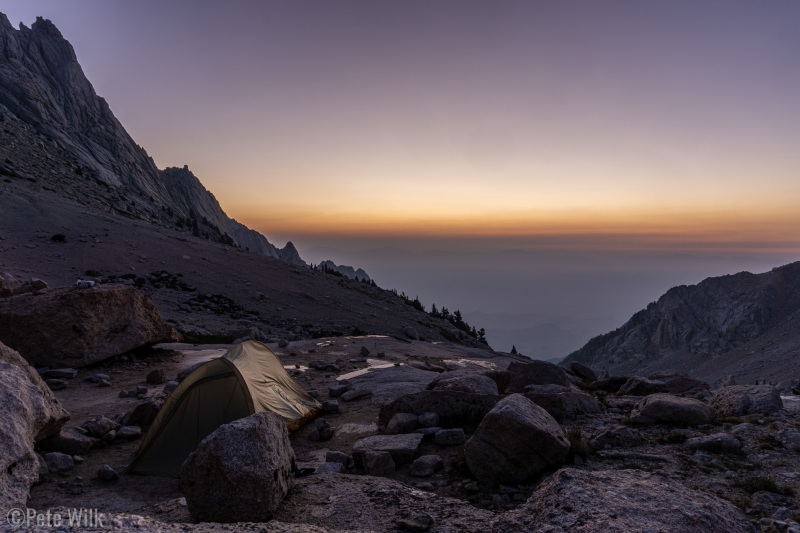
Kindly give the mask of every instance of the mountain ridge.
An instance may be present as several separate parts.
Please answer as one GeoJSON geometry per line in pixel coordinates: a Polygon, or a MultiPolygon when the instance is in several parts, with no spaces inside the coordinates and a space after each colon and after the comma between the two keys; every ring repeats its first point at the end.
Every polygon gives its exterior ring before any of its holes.
{"type": "MultiPolygon", "coordinates": [[[[5,14],[0,14],[0,105],[35,130],[43,140],[69,153],[81,175],[85,174],[109,197],[123,196],[128,207],[119,214],[168,227],[184,227],[186,219],[196,218],[205,225],[200,233],[212,240],[230,242],[256,253],[299,265],[306,265],[291,242],[282,249],[275,246],[262,235],[231,218],[225,213],[214,196],[187,167],[158,169],[146,150],[135,142],[116,118],[105,100],[97,95],[79,64],[74,49],[52,22],[39,16],[30,28],[21,23],[18,31],[13,28],[5,14]]],[[[78,201],[83,200],[84,188],[65,186],[64,194],[78,201]]]]}
{"type": "Polygon", "coordinates": [[[708,278],[695,285],[682,285],[671,288],[655,302],[634,314],[625,324],[613,331],[593,338],[584,346],[568,355],[564,362],[577,361],[607,369],[613,373],[644,373],[670,369],[684,370],[705,379],[718,380],[727,374],[748,378],[757,371],[763,378],[788,379],[799,372],[786,363],[797,360],[793,350],[800,345],[800,335],[793,333],[793,322],[800,317],[800,262],[794,262],[760,274],[745,272],[708,278]]]}

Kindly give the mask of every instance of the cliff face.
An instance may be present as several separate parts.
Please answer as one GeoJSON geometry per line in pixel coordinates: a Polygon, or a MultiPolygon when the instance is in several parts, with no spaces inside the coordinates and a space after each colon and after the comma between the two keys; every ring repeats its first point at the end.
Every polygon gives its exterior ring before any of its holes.
{"type": "MultiPolygon", "coordinates": [[[[763,358],[761,345],[776,347],[776,337],[779,343],[795,343],[795,337],[782,333],[800,313],[800,263],[793,263],[762,274],[741,273],[707,279],[696,285],[675,287],[634,316],[617,330],[594,338],[583,347],[567,357],[567,361],[579,361],[618,372],[640,373],[674,367],[689,371],[713,366],[723,373],[726,359],[733,365],[743,367],[749,364],[745,359],[763,358]]],[[[791,352],[793,347],[785,346],[784,352],[791,352]]]]}
{"type": "MultiPolygon", "coordinates": [[[[81,178],[90,179],[93,186],[101,185],[91,195],[104,194],[110,210],[160,225],[191,229],[193,217],[200,226],[195,233],[213,240],[233,243],[257,253],[281,259],[294,264],[304,264],[292,245],[279,250],[262,235],[229,218],[214,197],[187,168],[159,170],[144,149],[137,145],[114,116],[105,100],[99,97],[82,71],[73,48],[50,21],[39,18],[29,29],[21,24],[19,30],[14,29],[5,15],[0,13],[0,110],[16,119],[8,122],[27,126],[37,133],[40,141],[28,148],[39,153],[23,153],[21,145],[14,151],[17,161],[32,157],[63,160],[66,155],[81,178]]],[[[85,183],[76,186],[74,174],[67,173],[59,190],[72,199],[86,203],[85,183]]],[[[23,133],[11,132],[22,138],[23,133]]]]}

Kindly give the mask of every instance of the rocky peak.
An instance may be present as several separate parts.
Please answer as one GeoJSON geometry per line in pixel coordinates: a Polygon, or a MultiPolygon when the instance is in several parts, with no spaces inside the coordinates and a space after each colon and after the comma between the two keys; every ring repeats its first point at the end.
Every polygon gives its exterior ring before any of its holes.
{"type": "Polygon", "coordinates": [[[304,265],[293,246],[280,250],[259,233],[228,217],[213,196],[187,167],[159,170],[145,150],[135,143],[113,114],[105,100],[99,97],[81,69],[74,49],[51,21],[39,17],[30,29],[21,24],[19,30],[14,29],[5,15],[0,12],[0,112],[8,112],[16,117],[15,128],[33,128],[38,135],[32,146],[23,139],[31,133],[9,132],[12,145],[3,150],[3,158],[52,162],[51,168],[43,171],[49,180],[55,175],[62,181],[53,185],[67,197],[85,205],[86,188],[91,188],[93,197],[103,196],[110,211],[155,224],[192,231],[197,236],[236,245],[256,253],[304,265]],[[66,164],[74,167],[67,172],[62,167],[66,164]],[[76,174],[86,181],[76,182],[76,174]],[[72,161],[64,161],[65,153],[72,161]]]}

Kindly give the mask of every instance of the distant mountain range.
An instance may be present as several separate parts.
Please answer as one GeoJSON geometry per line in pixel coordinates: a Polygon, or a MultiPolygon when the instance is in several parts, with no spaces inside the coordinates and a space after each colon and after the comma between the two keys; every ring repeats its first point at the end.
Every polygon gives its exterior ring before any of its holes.
{"type": "Polygon", "coordinates": [[[619,374],[647,374],[662,370],[679,370],[714,382],[730,374],[743,383],[762,377],[776,382],[800,378],[800,262],[795,262],[762,274],[742,273],[709,278],[696,285],[674,287],[644,309],[633,315],[629,321],[614,331],[593,338],[583,347],[569,355],[564,361],[578,361],[619,374]]]}
{"type": "MultiPolygon", "coordinates": [[[[215,198],[186,167],[159,170],[145,150],[136,144],[113,114],[105,100],[97,95],[81,69],[72,46],[52,23],[39,17],[29,29],[21,23],[19,31],[14,29],[5,15],[0,12],[0,114],[14,116],[34,129],[39,135],[38,142],[29,147],[29,159],[61,160],[66,179],[60,180],[59,189],[65,196],[80,203],[104,209],[113,213],[170,228],[181,229],[212,240],[235,245],[253,252],[299,265],[305,264],[291,243],[280,249],[271,244],[264,236],[227,216],[215,198]]],[[[19,168],[20,161],[8,160],[0,168],[0,173],[7,175],[36,175],[35,169],[19,168]]]]}

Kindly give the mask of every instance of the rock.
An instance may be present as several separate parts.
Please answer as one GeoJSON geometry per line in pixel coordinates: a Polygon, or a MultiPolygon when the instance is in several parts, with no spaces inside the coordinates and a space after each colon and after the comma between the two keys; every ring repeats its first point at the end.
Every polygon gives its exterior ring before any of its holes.
{"type": "Polygon", "coordinates": [[[467,442],[464,449],[467,465],[475,478],[486,484],[502,483],[515,484],[522,483],[545,469],[559,465],[565,460],[570,447],[570,443],[560,426],[546,411],[521,395],[513,394],[500,401],[484,418],[473,435],[467,442]]]}
{"type": "Polygon", "coordinates": [[[62,379],[55,379],[49,378],[45,380],[45,384],[53,391],[61,390],[67,388],[67,382],[62,379]]]}
{"type": "Polygon", "coordinates": [[[630,379],[628,376],[609,376],[611,377],[600,378],[591,384],[591,389],[613,393],[617,393],[622,386],[630,379]]]}
{"type": "Polygon", "coordinates": [[[134,392],[134,395],[138,397],[147,395],[149,391],[147,387],[143,386],[137,386],[134,392]]]}
{"type": "Polygon", "coordinates": [[[565,371],[560,367],[552,363],[534,360],[529,363],[510,362],[508,370],[512,377],[505,392],[512,393],[516,393],[523,392],[527,385],[541,385],[554,384],[568,387],[569,383],[565,371]]]}
{"type": "Polygon", "coordinates": [[[732,453],[739,452],[742,447],[741,442],[735,437],[727,433],[717,433],[713,434],[690,438],[685,443],[686,448],[695,449],[719,453],[732,453]]]}
{"type": "Polygon", "coordinates": [[[314,369],[319,371],[332,372],[338,372],[340,368],[336,364],[321,360],[313,361],[308,364],[309,368],[314,369]]]}
{"type": "Polygon", "coordinates": [[[370,352],[365,346],[361,346],[360,351],[360,355],[364,357],[368,356],[370,353],[370,352]]]}
{"type": "Polygon", "coordinates": [[[336,414],[340,412],[339,404],[337,400],[324,400],[322,403],[323,409],[325,413],[332,414],[336,414]]]}
{"type": "MultiPolygon", "coordinates": [[[[324,474],[297,479],[292,494],[281,507],[275,517],[278,521],[300,525],[298,532],[314,526],[322,527],[327,531],[340,533],[349,532],[396,532],[400,520],[408,520],[422,513],[429,515],[435,524],[430,530],[445,533],[484,533],[492,531],[496,513],[478,508],[463,500],[441,496],[431,492],[423,492],[419,489],[385,477],[341,474],[324,474]]],[[[270,524],[259,524],[262,528],[270,524]]]]}
{"type": "Polygon", "coordinates": [[[475,427],[500,399],[498,395],[482,395],[453,391],[421,391],[416,393],[402,396],[387,405],[382,406],[379,415],[379,423],[385,426],[395,413],[400,412],[413,413],[419,415],[430,412],[437,413],[442,427],[475,427]]]}
{"type": "Polygon", "coordinates": [[[41,442],[40,446],[41,450],[59,452],[71,455],[76,455],[83,454],[95,447],[100,440],[89,436],[77,430],[77,428],[62,428],[58,434],[50,437],[41,442]]]}
{"type": "Polygon", "coordinates": [[[386,430],[386,434],[392,434],[409,433],[415,430],[417,426],[417,415],[410,413],[396,413],[390,420],[387,425],[386,430]]]}
{"type": "Polygon", "coordinates": [[[437,414],[433,412],[426,412],[418,415],[417,420],[417,425],[423,428],[439,426],[439,418],[437,414]]]}
{"type": "Polygon", "coordinates": [[[340,463],[346,466],[350,463],[351,458],[348,454],[339,451],[329,450],[326,454],[326,462],[340,463]]]}
{"type": "Polygon", "coordinates": [[[632,422],[644,424],[657,423],[689,425],[695,425],[713,422],[716,413],[709,406],[698,400],[661,393],[647,396],[641,402],[632,412],[630,418],[632,422]]]}
{"type": "Polygon", "coordinates": [[[35,445],[58,433],[69,418],[69,414],[64,410],[38,374],[17,352],[0,343],[0,397],[4,413],[0,417],[0,498],[0,509],[25,508],[31,486],[38,481],[40,465],[34,450],[35,445]]]}
{"type": "Polygon", "coordinates": [[[225,522],[243,521],[260,522],[269,520],[285,497],[294,482],[295,458],[288,436],[286,425],[276,414],[261,412],[219,427],[201,442],[195,452],[189,455],[182,467],[180,484],[190,513],[196,521],[225,522]]]}
{"type": "Polygon", "coordinates": [[[315,474],[336,473],[340,473],[344,472],[346,468],[344,464],[337,462],[326,462],[316,469],[315,474]]]}
{"type": "Polygon", "coordinates": [[[589,446],[594,449],[617,448],[625,448],[639,446],[644,442],[642,435],[638,430],[622,426],[613,426],[603,430],[589,440],[589,446]]]}
{"type": "Polygon", "coordinates": [[[666,477],[637,470],[614,470],[586,471],[569,468],[563,468],[541,484],[527,501],[517,509],[501,515],[492,530],[497,533],[526,532],[558,532],[593,533],[597,531],[622,532],[670,532],[749,533],[754,530],[740,509],[728,502],[704,492],[690,489],[666,477]]]}
{"type": "Polygon", "coordinates": [[[389,475],[395,472],[396,466],[391,454],[386,451],[366,451],[361,458],[361,464],[366,473],[373,476],[384,476],[389,475]]]}
{"type": "Polygon", "coordinates": [[[606,409],[595,396],[569,388],[556,385],[532,385],[525,388],[524,396],[546,410],[554,418],[558,421],[566,419],[574,419],[580,416],[604,413],[606,409]]]}
{"type": "Polygon", "coordinates": [[[147,374],[146,379],[146,383],[151,384],[157,385],[158,384],[162,384],[166,382],[166,372],[162,369],[155,369],[147,374]]]}
{"type": "Polygon", "coordinates": [[[405,325],[402,330],[404,335],[408,338],[412,340],[419,340],[419,336],[416,330],[412,327],[408,325],[405,325]]]}
{"type": "Polygon", "coordinates": [[[174,380],[170,380],[172,381],[167,381],[164,386],[163,391],[164,394],[170,394],[179,384],[179,382],[174,380]]]}
{"type": "Polygon", "coordinates": [[[54,473],[65,473],[74,469],[75,464],[72,456],[70,455],[58,452],[51,452],[43,455],[48,468],[49,472],[54,473]]]}
{"type": "Polygon", "coordinates": [[[119,479],[119,475],[110,465],[106,464],[102,464],[99,468],[97,474],[97,478],[103,481],[111,481],[119,479]]]}
{"type": "Polygon", "coordinates": [[[21,287],[20,282],[11,274],[7,272],[0,272],[0,298],[4,298],[10,296],[17,290],[21,287]]]}
{"type": "Polygon", "coordinates": [[[121,424],[125,426],[130,426],[134,425],[144,428],[149,426],[155,418],[163,404],[163,400],[152,399],[138,404],[134,409],[123,416],[121,424]]]}
{"type": "Polygon", "coordinates": [[[651,394],[667,392],[667,386],[665,382],[657,380],[653,380],[638,376],[634,376],[630,378],[619,388],[618,393],[624,395],[646,396],[651,394]]]}
{"type": "Polygon", "coordinates": [[[750,414],[770,414],[783,408],[783,404],[777,389],[771,385],[731,385],[717,389],[709,401],[709,405],[721,416],[735,417],[750,414]]]}
{"type": "Polygon", "coordinates": [[[435,443],[440,446],[452,446],[464,444],[466,437],[462,428],[456,428],[452,429],[443,429],[435,433],[434,438],[435,443]]]}
{"type": "Polygon", "coordinates": [[[289,342],[285,339],[280,339],[278,342],[278,347],[280,348],[284,348],[288,346],[289,342]]]}
{"type": "Polygon", "coordinates": [[[485,375],[467,370],[460,370],[456,371],[450,371],[441,373],[430,382],[427,387],[430,390],[445,390],[465,392],[477,394],[490,394],[495,395],[499,394],[497,385],[494,380],[485,375]]]}
{"type": "Polygon", "coordinates": [[[90,437],[101,438],[107,433],[120,427],[121,425],[105,417],[99,417],[99,418],[86,422],[82,426],[87,432],[90,437]]]}
{"type": "Polygon", "coordinates": [[[666,376],[662,378],[666,386],[666,392],[677,395],[695,395],[704,391],[708,391],[710,388],[709,384],[701,380],[678,374],[679,375],[666,376]]]}
{"type": "Polygon", "coordinates": [[[384,451],[390,453],[396,464],[404,464],[410,462],[415,454],[422,440],[422,435],[415,433],[410,434],[388,435],[375,435],[362,438],[357,441],[353,444],[352,453],[353,459],[357,466],[361,466],[363,457],[368,451],[384,451]]]}
{"type": "Polygon", "coordinates": [[[22,295],[0,300],[0,340],[19,351],[29,361],[52,367],[82,367],[145,345],[177,340],[175,332],[164,320],[153,302],[136,288],[109,284],[86,290],[71,289],[54,289],[40,295],[22,295]]]}
{"type": "Polygon", "coordinates": [[[62,368],[58,369],[48,369],[41,373],[41,376],[46,379],[48,378],[55,379],[73,379],[77,376],[78,372],[77,370],[70,368],[62,368]]]}
{"type": "Polygon", "coordinates": [[[354,401],[363,398],[371,397],[374,393],[370,390],[363,389],[359,390],[355,388],[354,390],[350,390],[342,394],[341,399],[346,402],[354,401]]]}
{"type": "Polygon", "coordinates": [[[598,379],[597,375],[594,370],[580,362],[576,361],[571,361],[569,364],[568,369],[574,374],[582,379],[586,381],[593,382],[598,379]]]}
{"type": "Polygon", "coordinates": [[[791,427],[786,427],[779,430],[775,437],[786,449],[795,452],[800,452],[800,432],[798,429],[791,427]]]}
{"type": "Polygon", "coordinates": [[[399,529],[414,532],[424,532],[429,530],[433,526],[434,522],[433,518],[426,513],[415,513],[408,517],[398,518],[395,523],[399,529]]]}
{"type": "Polygon", "coordinates": [[[352,389],[352,385],[348,384],[340,384],[329,388],[329,396],[333,398],[341,397],[344,393],[352,389]]]}
{"type": "Polygon", "coordinates": [[[413,461],[409,468],[409,475],[416,477],[429,477],[442,468],[443,464],[443,459],[438,455],[433,454],[422,456],[413,461]]]}
{"type": "Polygon", "coordinates": [[[142,431],[141,427],[137,426],[122,426],[117,430],[116,435],[116,439],[123,440],[134,440],[140,438],[142,435],[142,431]]]}

